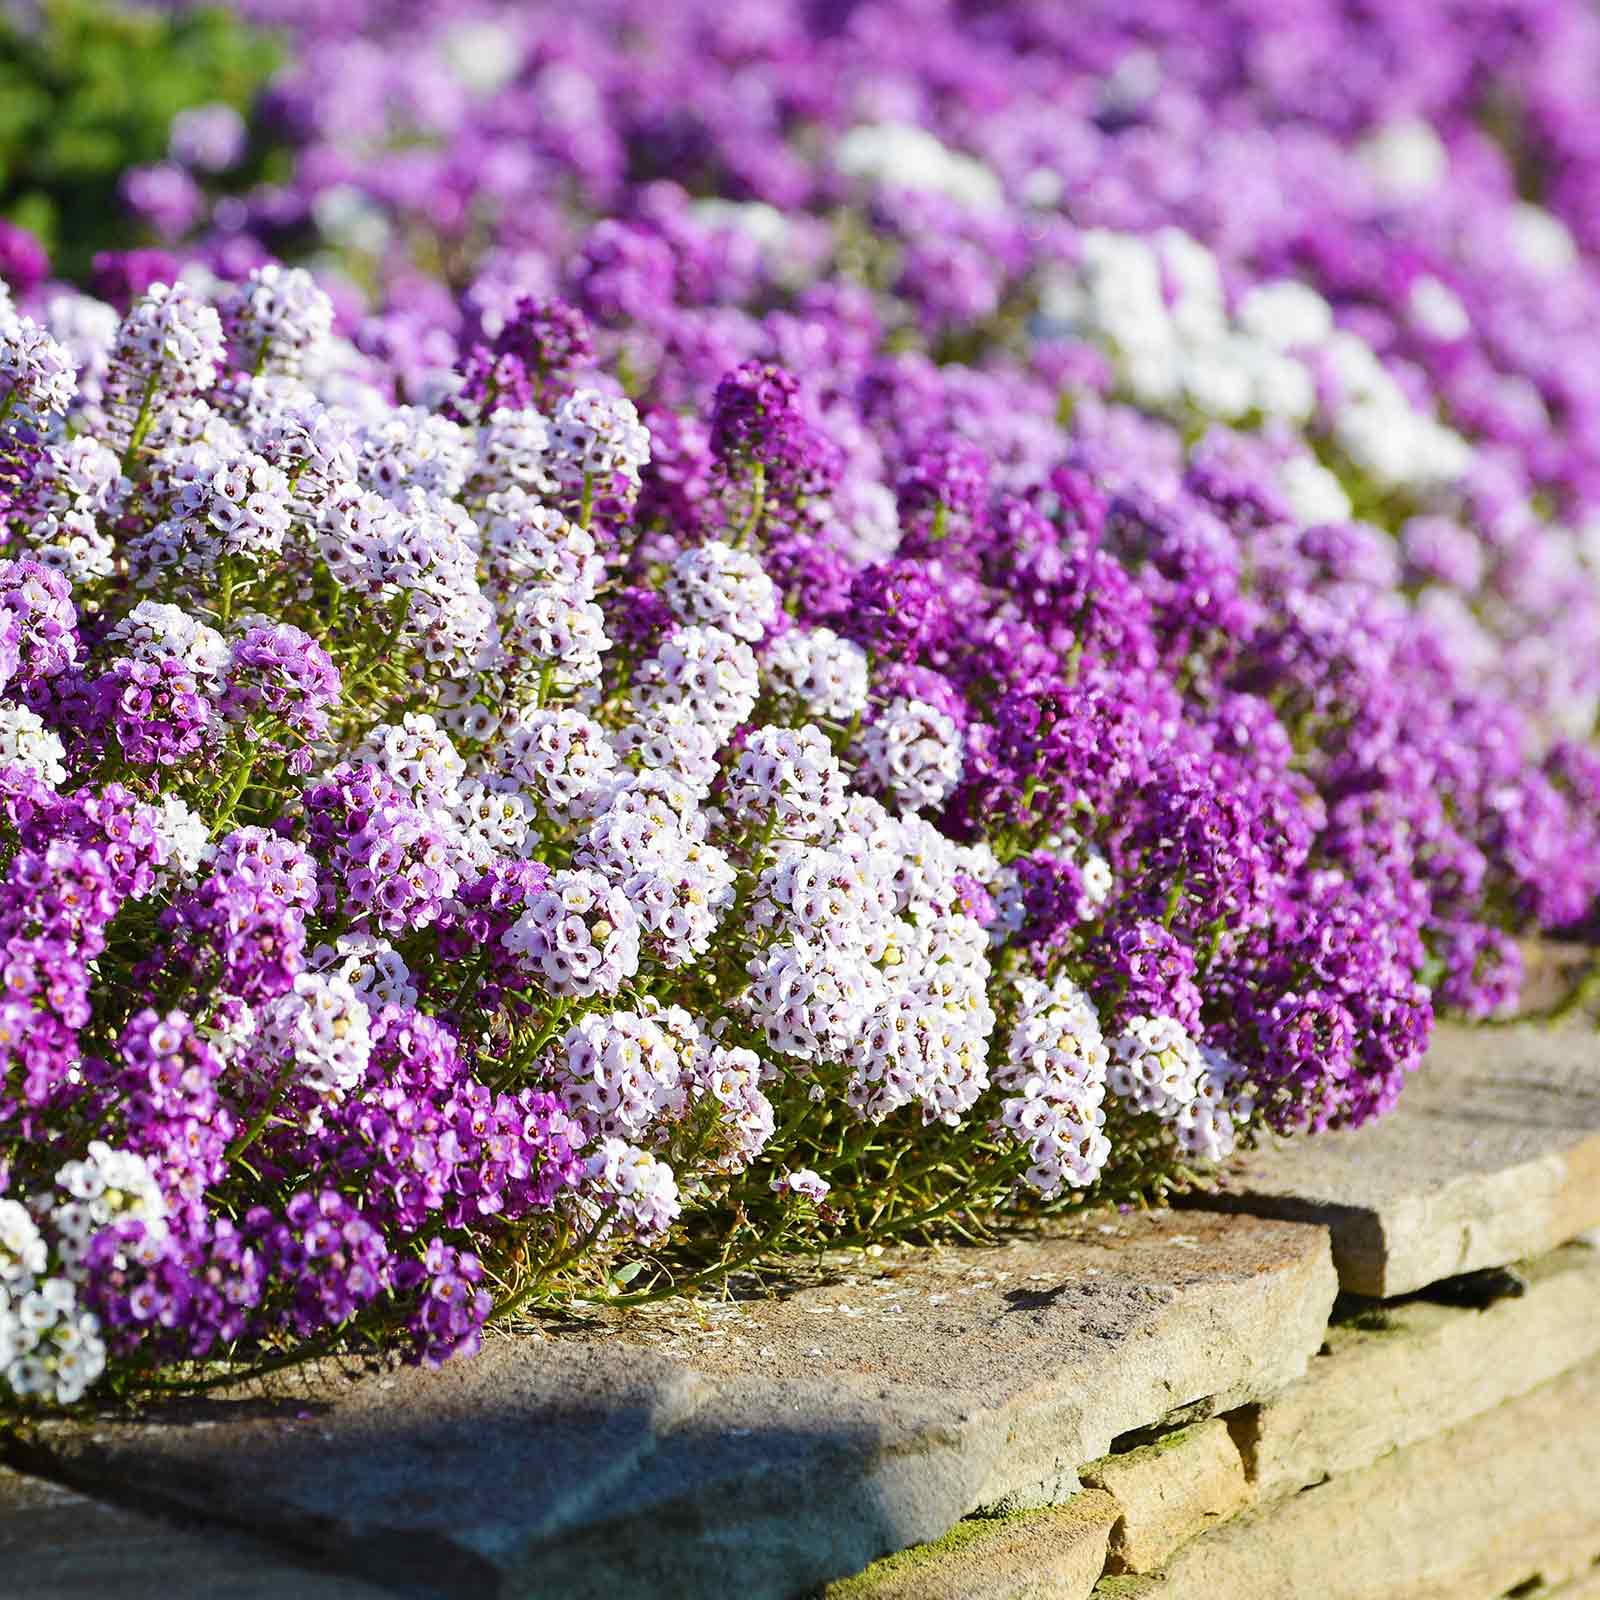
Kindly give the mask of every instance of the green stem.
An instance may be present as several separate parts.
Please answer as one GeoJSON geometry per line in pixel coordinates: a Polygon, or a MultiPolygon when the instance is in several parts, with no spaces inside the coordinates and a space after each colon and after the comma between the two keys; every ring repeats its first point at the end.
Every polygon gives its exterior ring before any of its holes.
{"type": "Polygon", "coordinates": [[[491,1323],[501,1322],[513,1315],[531,1300],[541,1289],[546,1281],[586,1252],[598,1239],[616,1216],[618,1207],[613,1205],[600,1214],[588,1232],[577,1237],[574,1243],[558,1257],[535,1272],[530,1282],[522,1289],[495,1307],[487,1320],[491,1323]]]}
{"type": "Polygon", "coordinates": [[[734,542],[736,547],[742,548],[757,535],[764,514],[766,497],[766,468],[764,462],[757,461],[754,465],[752,477],[753,485],[751,507],[747,518],[734,542]]]}
{"type": "Polygon", "coordinates": [[[1162,920],[1163,929],[1170,930],[1182,902],[1184,886],[1184,876],[1180,872],[1175,878],[1169,890],[1162,920]]]}
{"type": "Polygon", "coordinates": [[[219,620],[222,630],[226,631],[231,619],[235,581],[234,561],[230,555],[222,559],[220,576],[221,592],[219,604],[219,620]]]}
{"type": "Polygon", "coordinates": [[[733,1257],[726,1258],[685,1278],[676,1280],[665,1287],[603,1297],[601,1303],[610,1308],[628,1308],[667,1299],[722,1280],[732,1273],[754,1262],[771,1251],[781,1237],[788,1220],[786,1214],[784,1222],[775,1229],[760,1236],[757,1241],[733,1257]]]}
{"type": "Polygon", "coordinates": [[[157,374],[152,373],[146,383],[130,440],[121,461],[121,471],[124,476],[131,476],[132,466],[154,420],[152,405],[156,388],[157,374]]]}
{"type": "Polygon", "coordinates": [[[222,796],[220,809],[212,828],[213,836],[219,836],[227,827],[249,782],[256,758],[252,753],[241,761],[222,796]]]}
{"type": "Polygon", "coordinates": [[[293,1079],[296,1062],[291,1058],[282,1069],[272,1085],[264,1105],[242,1135],[237,1138],[226,1148],[226,1159],[230,1161],[238,1159],[260,1136],[293,1079]]]}

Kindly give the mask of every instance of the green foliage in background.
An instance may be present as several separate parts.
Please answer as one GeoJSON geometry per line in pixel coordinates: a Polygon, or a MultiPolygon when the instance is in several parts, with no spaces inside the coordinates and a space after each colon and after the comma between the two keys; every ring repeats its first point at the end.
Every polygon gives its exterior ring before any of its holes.
{"type": "Polygon", "coordinates": [[[273,42],[220,9],[200,8],[172,14],[126,9],[107,0],[0,0],[0,215],[34,231],[49,249],[61,276],[81,276],[95,251],[137,243],[136,227],[118,198],[118,179],[126,168],[159,160],[166,155],[169,125],[174,114],[192,105],[223,100],[246,113],[279,59],[273,42]]]}

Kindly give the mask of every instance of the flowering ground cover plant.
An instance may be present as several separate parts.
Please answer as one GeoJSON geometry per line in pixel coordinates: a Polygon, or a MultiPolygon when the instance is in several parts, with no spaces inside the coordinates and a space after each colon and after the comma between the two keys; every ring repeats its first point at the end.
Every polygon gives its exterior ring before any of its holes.
{"type": "MultiPolygon", "coordinates": [[[[1519,382],[1585,413],[1560,321],[1590,303],[1589,267],[1553,212],[1500,192],[1497,215],[1573,258],[1495,277],[1465,219],[1497,193],[1492,150],[1452,127],[1461,180],[1434,207],[1382,187],[1442,143],[1416,121],[1372,139],[1382,105],[1313,107],[1312,86],[1230,85],[1218,123],[1342,243],[1271,237],[1275,202],[1241,194],[1189,135],[1221,55],[1175,53],[1154,12],[1142,48],[1174,85],[1171,104],[1151,99],[1120,23],[1061,41],[1045,8],[1007,7],[906,34],[902,7],[771,5],[729,34],[707,8],[608,7],[525,40],[518,71],[429,96],[418,62],[355,47],[369,16],[320,11],[301,31],[351,66],[339,89],[409,82],[416,115],[450,122],[457,168],[426,144],[363,141],[307,76],[301,197],[256,194],[191,251],[104,257],[92,298],[29,267],[0,311],[0,938],[0,1397],[22,1406],[191,1384],[340,1347],[439,1359],[475,1347],[487,1322],[582,1293],[623,1301],[703,1282],[782,1248],[973,1226],[993,1212],[1161,1192],[1259,1134],[1357,1124],[1392,1107],[1442,1005],[1487,1018],[1516,1003],[1522,932],[1589,932],[1600,875],[1600,675],[1584,427],[1506,426],[1519,382]],[[266,263],[260,241],[304,202],[330,242],[359,214],[385,301],[361,312],[341,276],[266,263]],[[637,82],[640,38],[715,62],[716,99],[665,115],[677,88],[637,82]],[[515,197],[551,170],[570,179],[559,205],[489,205],[491,182],[515,197]],[[458,298],[414,273],[428,252],[466,287],[458,298]],[[1141,190],[1154,152],[1185,176],[1141,190]],[[1317,132],[1281,138],[1286,99],[1317,132]]],[[[1412,98],[1442,120],[1477,91],[1443,79],[1412,98]]]]}
{"type": "MultiPolygon", "coordinates": [[[[126,1382],[167,1362],[312,1345],[325,1335],[399,1337],[429,1360],[473,1345],[490,1310],[536,1297],[579,1251],[630,1252],[661,1238],[688,1208],[729,1216],[720,1233],[745,1253],[816,1225],[891,1231],[1028,1184],[1046,1198],[1088,1186],[1119,1153],[1161,1166],[1226,1150],[1251,1104],[1242,1071],[1135,978],[1106,1015],[1052,962],[993,964],[990,928],[1027,913],[1029,886],[981,836],[956,843],[922,815],[960,789],[967,700],[952,679],[912,664],[939,602],[917,568],[863,573],[858,639],[793,623],[756,551],[827,491],[838,453],[800,414],[794,380],[775,367],[740,367],[719,387],[708,425],[707,537],[686,541],[638,504],[652,440],[628,400],[562,382],[588,338],[571,308],[527,301],[440,411],[392,404],[326,360],[331,308],[304,272],[265,268],[211,303],[180,282],[135,301],[93,375],[32,321],[8,309],[1,332],[7,514],[17,554],[0,568],[5,604],[6,1048],[3,1371],[13,1397],[69,1403],[118,1361],[126,1382]]],[[[1009,794],[1048,735],[1002,715],[1000,757],[978,782],[1009,794]]],[[[1077,890],[1087,909],[1111,894],[1111,869],[1085,844],[1077,890]]],[[[932,457],[915,491],[937,519],[949,463],[932,457]]],[[[1049,769],[1022,780],[1042,818],[1065,798],[1049,769]]],[[[1171,965],[1165,929],[1139,920],[1128,935],[1171,965]]],[[[1041,892],[1072,897],[1059,871],[1041,892]]]]}

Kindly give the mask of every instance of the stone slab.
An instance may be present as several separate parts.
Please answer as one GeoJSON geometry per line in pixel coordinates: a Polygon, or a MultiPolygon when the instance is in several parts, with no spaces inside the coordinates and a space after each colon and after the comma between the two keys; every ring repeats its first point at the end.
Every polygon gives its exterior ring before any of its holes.
{"type": "Polygon", "coordinates": [[[315,1570],[247,1538],[208,1528],[176,1526],[93,1500],[61,1486],[0,1468],[0,1595],[31,1600],[199,1600],[203,1597],[226,1596],[231,1600],[384,1600],[386,1591],[358,1580],[315,1570]]]}
{"type": "Polygon", "coordinates": [[[1341,1286],[1356,1294],[1384,1298],[1405,1294],[1449,1276],[1542,1254],[1600,1222],[1600,1036],[1589,1026],[1558,1028],[1522,1027],[1439,1027],[1425,1063],[1411,1079],[1395,1112],[1361,1129],[1324,1134],[1248,1153],[1228,1169],[1221,1192],[1195,1198],[1196,1205],[1325,1223],[1331,1231],[1341,1286]]]}
{"type": "Polygon", "coordinates": [[[1528,1596],[1528,1600],[1600,1600],[1600,1565],[1592,1565],[1590,1569],[1567,1582],[1556,1586],[1532,1591],[1528,1596]]]}
{"type": "Polygon", "coordinates": [[[195,1401],[147,1419],[35,1425],[15,1447],[20,1465],[47,1469],[91,1493],[133,1484],[158,1504],[260,1532],[404,1594],[436,1596],[690,1597],[726,1592],[785,1600],[910,1545],[936,1539],[976,1507],[1061,1503],[1080,1487],[1075,1468],[1106,1453],[1116,1436],[1181,1411],[1186,1419],[1231,1410],[1277,1391],[1302,1373],[1321,1342],[1336,1286],[1325,1231],[1291,1223],[1190,1212],[1117,1216],[983,1250],[900,1251],[827,1269],[782,1295],[576,1323],[559,1336],[498,1338],[475,1360],[348,1383],[304,1379],[300,1395],[195,1401]]]}
{"type": "Polygon", "coordinates": [[[1228,1418],[1260,1498],[1271,1499],[1365,1465],[1380,1456],[1454,1426],[1600,1355],[1600,1251],[1576,1243],[1518,1267],[1527,1292],[1476,1310],[1412,1299],[1373,1307],[1329,1330],[1327,1344],[1301,1380],[1279,1395],[1228,1418]]]}
{"type": "Polygon", "coordinates": [[[1553,1586],[1588,1572],[1600,1550],[1600,1361],[1592,1361],[1484,1415],[1305,1492],[1255,1508],[1182,1547],[1158,1577],[1103,1578],[1093,1593],[1100,1600],[1270,1600],[1315,1595],[1320,1600],[1493,1600],[1544,1583],[1553,1586]]]}
{"type": "Polygon", "coordinates": [[[1524,977],[1517,1008],[1523,1014],[1541,1013],[1568,1002],[1573,990],[1582,982],[1595,958],[1594,950],[1582,943],[1562,943],[1540,938],[1520,940],[1524,977]]]}
{"type": "Polygon", "coordinates": [[[1226,1421],[1216,1417],[1190,1426],[1144,1446],[1105,1458],[1080,1469],[1083,1481],[1110,1493],[1119,1511],[1108,1547],[1108,1571],[1146,1573],[1159,1568],[1175,1548],[1243,1510],[1253,1497],[1244,1462],[1226,1421]]]}
{"type": "Polygon", "coordinates": [[[1065,1504],[993,1519],[969,1519],[957,1525],[944,1539],[885,1558],[854,1577],[829,1585],[821,1600],[1086,1600],[1104,1571],[1110,1531],[1120,1509],[1109,1494],[1089,1488],[1065,1504]]]}

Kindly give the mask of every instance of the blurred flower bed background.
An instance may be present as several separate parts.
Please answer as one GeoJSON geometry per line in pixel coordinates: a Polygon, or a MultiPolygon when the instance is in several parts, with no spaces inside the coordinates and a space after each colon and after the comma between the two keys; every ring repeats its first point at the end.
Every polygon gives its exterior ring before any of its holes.
{"type": "Polygon", "coordinates": [[[626,1304],[822,1244],[980,1231],[1001,1214],[1155,1196],[1211,1177],[1239,1142],[1362,1123],[1393,1108],[1443,1012],[1490,1024],[1517,1014],[1529,938],[1592,944],[1600,882],[1599,18],[1580,0],[1186,5],[754,0],[741,4],[136,8],[72,0],[0,9],[0,762],[6,998],[0,1002],[0,1374],[15,1405],[182,1388],[336,1349],[435,1360],[477,1347],[484,1327],[583,1296],[626,1304]]]}

